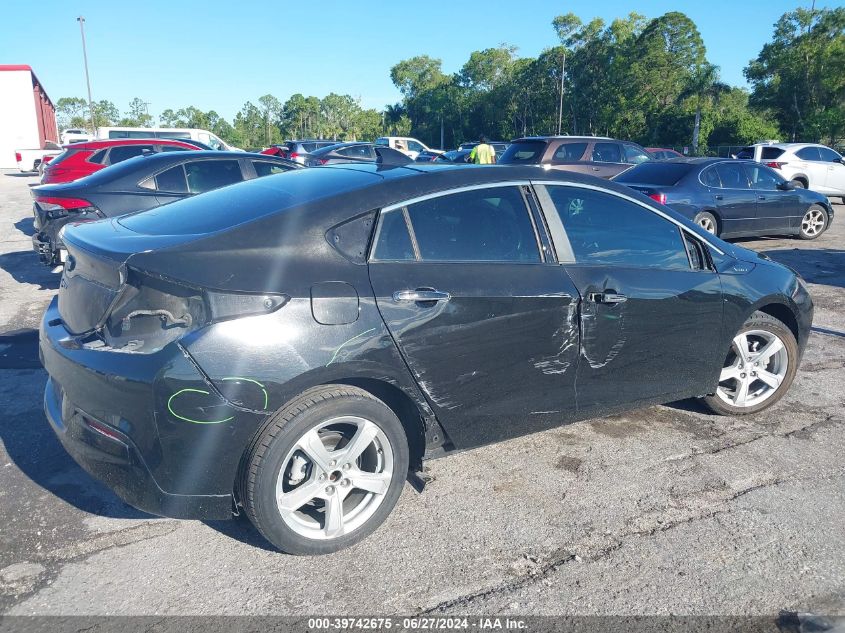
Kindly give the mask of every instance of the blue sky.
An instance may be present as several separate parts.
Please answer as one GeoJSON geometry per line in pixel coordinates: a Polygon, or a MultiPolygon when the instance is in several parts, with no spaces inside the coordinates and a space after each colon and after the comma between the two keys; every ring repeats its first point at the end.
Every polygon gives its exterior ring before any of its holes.
{"type": "MultiPolygon", "coordinates": [[[[598,16],[608,21],[635,10],[652,18],[672,10],[683,11],[697,23],[706,44],[710,61],[720,66],[723,80],[734,85],[746,85],[741,70],[771,36],[775,20],[798,5],[809,7],[810,0],[700,0],[696,1],[642,0],[636,3],[613,0],[504,0],[342,1],[228,2],[188,0],[146,0],[142,2],[44,0],[9,3],[0,22],[0,63],[31,65],[54,101],[63,96],[86,95],[77,15],[85,15],[89,62],[94,100],[109,99],[123,111],[134,96],[149,102],[150,114],[191,105],[232,118],[244,103],[269,92],[283,100],[297,92],[321,97],[332,91],[360,98],[363,106],[380,108],[401,98],[389,79],[389,68],[402,59],[423,53],[442,59],[445,72],[457,72],[472,51],[507,43],[517,45],[521,56],[535,56],[544,48],[558,43],[550,22],[557,15],[572,11],[585,21],[598,16]]],[[[817,0],[817,6],[841,6],[841,2],[817,0]]]]}

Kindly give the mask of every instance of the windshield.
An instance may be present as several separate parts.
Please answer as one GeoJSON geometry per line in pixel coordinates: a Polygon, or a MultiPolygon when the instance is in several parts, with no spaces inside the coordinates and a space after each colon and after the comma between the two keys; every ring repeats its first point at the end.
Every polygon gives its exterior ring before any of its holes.
{"type": "Polygon", "coordinates": [[[693,165],[689,163],[650,162],[638,165],[619,174],[614,180],[622,183],[672,186],[676,184],[693,169],[693,165]]]}
{"type": "Polygon", "coordinates": [[[521,141],[515,142],[509,146],[498,160],[499,163],[514,163],[535,164],[539,163],[546,148],[546,141],[521,141]]]}

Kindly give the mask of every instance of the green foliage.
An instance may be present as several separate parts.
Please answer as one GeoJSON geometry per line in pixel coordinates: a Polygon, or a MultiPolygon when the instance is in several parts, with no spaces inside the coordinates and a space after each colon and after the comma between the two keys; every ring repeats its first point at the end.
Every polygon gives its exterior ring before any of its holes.
{"type": "Polygon", "coordinates": [[[784,15],[776,23],[772,41],[764,46],[757,58],[745,69],[745,74],[752,86],[751,105],[771,109],[783,129],[792,140],[833,142],[845,133],[845,7],[811,11],[802,8],[784,15]]]}
{"type": "Polygon", "coordinates": [[[147,103],[136,96],[129,104],[129,109],[124,117],[119,121],[118,125],[130,127],[152,127],[153,118],[148,112],[147,103]]]}

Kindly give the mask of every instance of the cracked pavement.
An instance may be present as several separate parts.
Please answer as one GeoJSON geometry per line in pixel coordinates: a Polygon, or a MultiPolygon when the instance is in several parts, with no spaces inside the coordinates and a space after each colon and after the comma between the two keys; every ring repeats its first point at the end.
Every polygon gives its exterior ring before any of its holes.
{"type": "MultiPolygon", "coordinates": [[[[783,610],[845,615],[845,342],[845,207],[839,204],[833,228],[813,243],[786,238],[748,240],[741,243],[796,268],[809,281],[816,306],[815,329],[793,388],[775,408],[746,418],[713,416],[689,401],[574,424],[430,462],[427,471],[433,479],[421,496],[407,486],[394,513],[374,535],[348,550],[320,558],[294,557],[275,553],[243,517],[233,521],[181,521],[151,517],[130,508],[76,466],[54,438],[40,407],[46,374],[37,364],[32,336],[16,347],[0,337],[0,501],[4,519],[0,527],[0,614],[296,614],[775,614],[783,610]]],[[[28,186],[37,179],[0,171],[0,334],[35,328],[60,279],[38,264],[28,239],[32,229],[28,186]]]]}

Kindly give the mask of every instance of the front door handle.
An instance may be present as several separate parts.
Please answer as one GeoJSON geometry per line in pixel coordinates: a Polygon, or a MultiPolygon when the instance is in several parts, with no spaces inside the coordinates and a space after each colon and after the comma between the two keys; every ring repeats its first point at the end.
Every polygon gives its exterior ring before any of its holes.
{"type": "Polygon", "coordinates": [[[588,300],[595,303],[614,304],[622,303],[628,300],[625,295],[614,293],[606,293],[590,293],[588,296],[588,300]]]}
{"type": "Polygon", "coordinates": [[[451,297],[450,293],[426,288],[421,288],[413,290],[400,290],[393,293],[393,300],[397,302],[429,302],[448,301],[451,297]]]}
{"type": "Polygon", "coordinates": [[[766,197],[761,195],[758,195],[757,198],[757,200],[761,201],[765,201],[766,199],[766,197]]]}
{"type": "Polygon", "coordinates": [[[723,195],[719,194],[716,194],[715,197],[716,200],[723,200],[723,195]]]}

